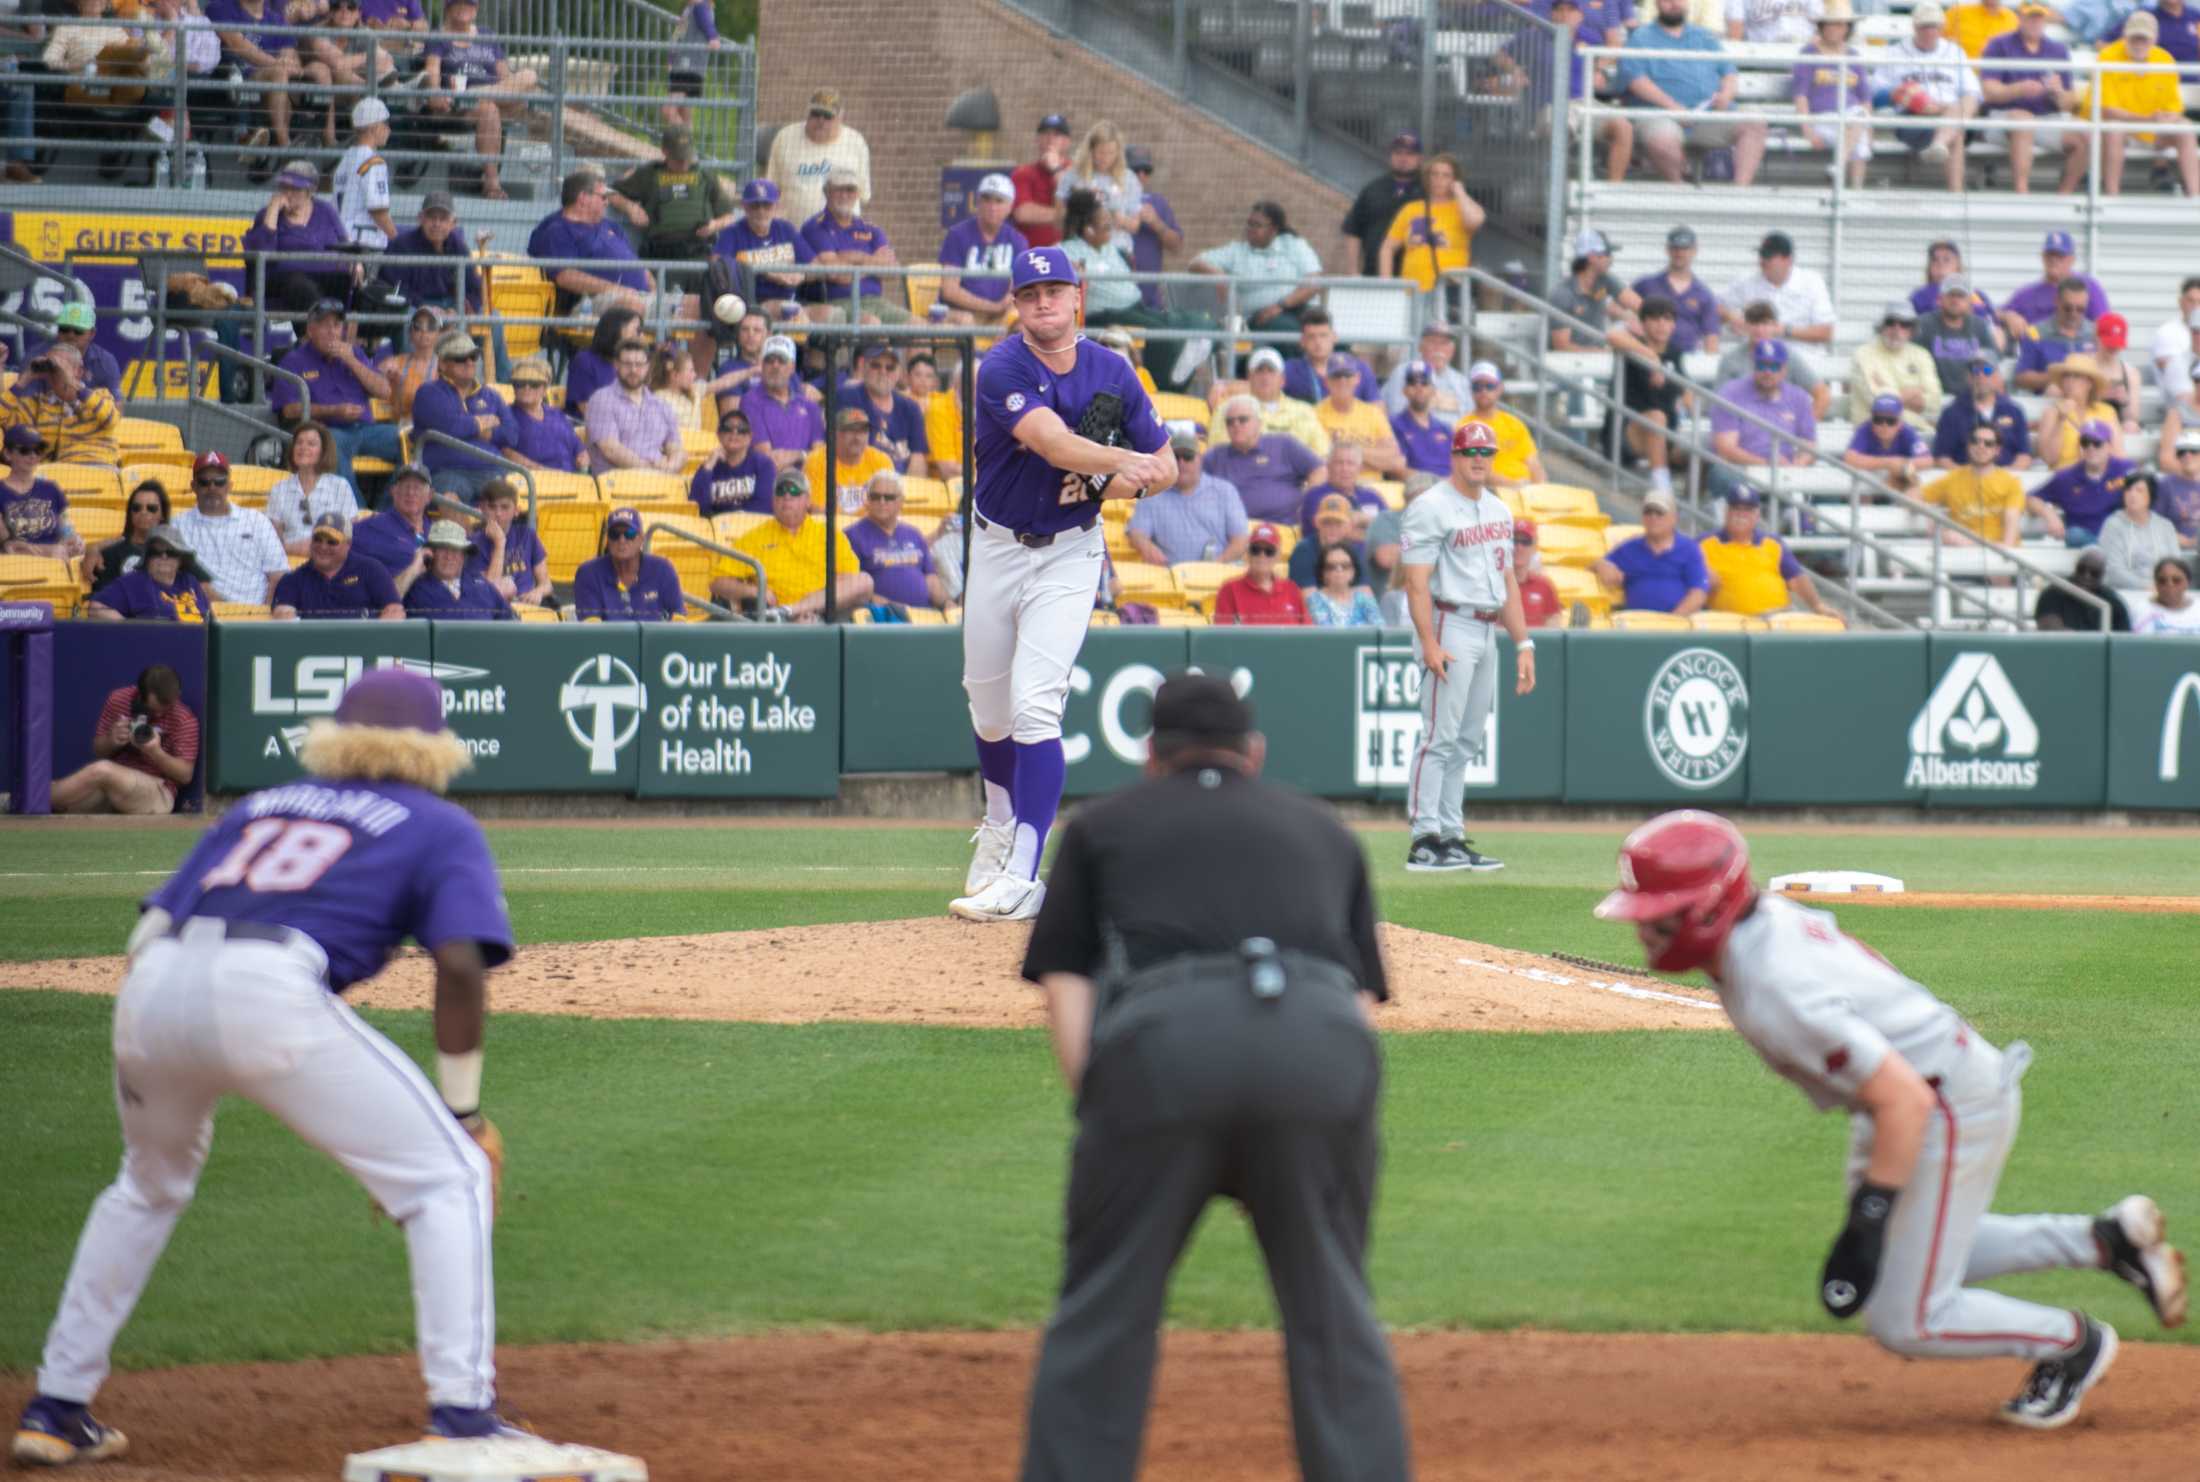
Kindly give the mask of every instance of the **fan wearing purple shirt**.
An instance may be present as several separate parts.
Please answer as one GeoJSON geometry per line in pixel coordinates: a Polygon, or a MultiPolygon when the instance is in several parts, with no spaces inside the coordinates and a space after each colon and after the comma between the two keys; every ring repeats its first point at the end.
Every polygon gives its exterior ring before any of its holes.
{"type": "Polygon", "coordinates": [[[938,253],[940,263],[952,271],[940,281],[939,297],[951,308],[946,321],[953,324],[999,323],[1013,310],[1008,293],[1008,268],[1015,254],[1028,248],[1029,243],[1010,221],[1016,190],[1007,174],[993,173],[982,178],[973,199],[973,214],[947,230],[938,253]]]}
{"type": "Polygon", "coordinates": [[[777,470],[771,458],[754,447],[749,419],[738,407],[729,407],[721,413],[718,452],[697,469],[691,481],[690,497],[704,517],[739,512],[770,514],[772,487],[777,470]]]}
{"type": "Polygon", "coordinates": [[[1717,351],[1722,322],[1717,294],[1692,272],[1699,243],[1694,229],[1678,224],[1665,237],[1668,265],[1665,271],[1636,280],[1631,288],[1644,302],[1653,297],[1664,297],[1674,305],[1675,315],[1672,345],[1683,354],[1717,351]]]}
{"type": "Polygon", "coordinates": [[[509,376],[514,398],[511,408],[514,441],[508,455],[524,466],[548,472],[590,472],[589,458],[569,417],[548,405],[549,366],[541,356],[529,356],[514,364],[509,376]]]}
{"type": "Polygon", "coordinates": [[[468,570],[484,578],[503,598],[516,605],[540,604],[551,595],[547,551],[532,523],[519,519],[519,491],[516,481],[508,477],[489,480],[480,490],[475,501],[483,516],[482,526],[471,536],[468,570]]]}
{"type": "Polygon", "coordinates": [[[793,318],[799,311],[797,300],[807,281],[802,275],[772,271],[777,268],[812,263],[815,253],[793,225],[775,215],[781,192],[773,181],[759,177],[742,188],[742,217],[720,232],[713,245],[714,254],[737,263],[748,275],[753,289],[749,301],[779,318],[793,318]]]}
{"type": "Polygon", "coordinates": [[[1413,361],[1406,368],[1402,385],[1407,408],[1391,419],[1393,434],[1406,459],[1408,469],[1447,478],[1450,471],[1451,428],[1434,416],[1432,410],[1436,393],[1431,368],[1423,361],[1413,361]]]}
{"type": "MultiPolygon", "coordinates": [[[[307,252],[327,253],[349,246],[349,235],[333,205],[317,197],[318,171],[309,161],[290,161],[276,173],[269,202],[255,216],[242,241],[245,251],[262,253],[307,252]]],[[[347,300],[351,289],[350,264],[332,259],[297,259],[270,256],[265,267],[270,305],[289,313],[302,313],[324,298],[347,300]]]]}
{"type": "Polygon", "coordinates": [[[1899,396],[1883,393],[1871,402],[1869,421],[1856,427],[1842,460],[1847,466],[1875,474],[1894,488],[1907,489],[1933,467],[1931,446],[1905,419],[1903,404],[1899,396]]]}
{"type": "Polygon", "coordinates": [[[860,364],[860,381],[841,387],[842,405],[854,405],[865,413],[870,425],[870,443],[892,458],[896,470],[914,478],[927,476],[930,450],[923,412],[915,401],[895,390],[900,366],[898,353],[890,342],[876,342],[865,347],[860,364]]]}
{"type": "Polygon", "coordinates": [[[2101,420],[2089,420],[2079,429],[2080,460],[2056,473],[2027,497],[2028,511],[2045,522],[2047,535],[2064,540],[2066,547],[2077,548],[2096,544],[2104,520],[2122,506],[2124,484],[2136,466],[2130,461],[2112,456],[2113,428],[2101,420]]]}
{"type": "Polygon", "coordinates": [[[311,419],[328,427],[337,457],[337,473],[354,486],[353,459],[361,455],[395,463],[402,459],[397,427],[375,421],[372,401],[392,399],[391,385],[344,335],[347,313],[344,303],[333,298],[316,302],[308,316],[305,341],[284,356],[278,365],[305,380],[308,401],[301,401],[296,387],[283,377],[270,380],[268,401],[282,423],[293,424],[311,419]]]}
{"type": "Polygon", "coordinates": [[[1296,522],[1303,490],[1312,475],[1323,467],[1323,461],[1296,438],[1283,433],[1262,433],[1259,406],[1250,396],[1232,396],[1221,408],[1226,441],[1209,447],[1205,459],[1207,473],[1235,487],[1251,521],[1296,522]]]}
{"type": "Polygon", "coordinates": [[[452,520],[438,520],[431,526],[427,542],[428,558],[425,572],[409,588],[403,599],[408,617],[442,620],[508,620],[515,616],[508,601],[473,564],[474,549],[462,526],[452,520]]]}
{"type": "Polygon", "coordinates": [[[943,608],[947,599],[946,583],[936,570],[930,549],[921,532],[901,521],[903,489],[900,476],[887,470],[873,475],[865,492],[865,518],[847,527],[846,535],[864,573],[872,577],[875,600],[911,607],[943,608]]]}
{"type": "MultiPolygon", "coordinates": [[[[2032,63],[2070,60],[2066,45],[2046,35],[2046,26],[2059,16],[2044,0],[2027,0],[2018,6],[2019,28],[1987,41],[1982,54],[1981,84],[1986,104],[1993,117],[2031,122],[2054,118],[2081,108],[2081,96],[2073,90],[2070,71],[1997,69],[1990,65],[1997,61],[2032,63]]],[[[2066,136],[2061,128],[2003,130],[2009,154],[2013,190],[2027,194],[2035,150],[2065,154],[2060,190],[2065,193],[2074,190],[2086,167],[2086,150],[2066,148],[2066,136]]]]}
{"type": "Polygon", "coordinates": [[[1362,455],[1358,445],[1340,440],[1333,445],[1325,464],[1325,479],[1306,492],[1301,501],[1297,520],[1303,537],[1311,539],[1317,535],[1316,515],[1324,498],[1333,494],[1345,497],[1358,515],[1357,530],[1364,532],[1367,521],[1388,508],[1382,496],[1376,489],[1360,482],[1362,455]]]}
{"type": "Polygon", "coordinates": [[[1720,403],[1710,409],[1714,454],[1730,464],[1800,464],[1809,462],[1815,446],[1816,424],[1811,397],[1786,379],[1789,351],[1784,341],[1775,339],[1758,341],[1751,351],[1752,376],[1736,379],[1718,388],[1720,403]],[[1751,415],[1747,422],[1726,404],[1737,406],[1751,415]]]}
{"type": "Polygon", "coordinates": [[[764,343],[758,383],[742,396],[739,404],[750,425],[757,450],[770,458],[778,470],[801,466],[810,449],[824,441],[823,413],[794,380],[795,346],[786,336],[773,336],[764,343]]]}
{"type": "Polygon", "coordinates": [[[659,622],[680,620],[685,607],[677,571],[667,558],[642,552],[642,520],[637,510],[624,506],[610,511],[604,526],[604,553],[580,565],[573,582],[573,616],[579,620],[659,622]]]}
{"type": "Polygon", "coordinates": [[[2108,296],[2096,278],[2075,271],[2076,246],[2071,232],[2059,229],[2046,233],[2041,249],[2042,277],[2012,293],[2001,308],[2001,322],[2013,341],[2022,340],[2030,327],[2050,320],[2055,314],[2060,283],[2073,278],[2086,284],[2089,291],[2085,317],[2090,323],[2111,310],[2108,296]]]}
{"type": "MultiPolygon", "coordinates": [[[[893,266],[899,261],[884,229],[858,216],[863,181],[856,171],[844,166],[834,168],[826,179],[826,208],[803,224],[800,232],[821,264],[840,266],[893,266]]],[[[847,275],[825,279],[815,294],[820,302],[844,314],[853,293],[860,322],[906,324],[912,321],[906,308],[885,302],[881,279],[858,274],[853,284],[847,275]]]]}
{"type": "Polygon", "coordinates": [[[373,618],[383,620],[401,620],[406,612],[389,574],[379,562],[353,553],[349,523],[342,514],[331,511],[318,517],[310,535],[307,561],[278,579],[271,598],[274,619],[373,618]]]}
{"type": "MultiPolygon", "coordinates": [[[[1135,273],[1157,273],[1166,269],[1165,254],[1182,250],[1184,236],[1167,197],[1152,188],[1151,179],[1156,167],[1151,151],[1134,145],[1126,150],[1125,162],[1141,186],[1140,224],[1132,239],[1131,262],[1135,273]]],[[[1166,309],[1164,286],[1155,282],[1141,285],[1141,294],[1149,309],[1166,309]]]]}
{"type": "MultiPolygon", "coordinates": [[[[203,9],[204,18],[215,31],[221,46],[221,67],[239,69],[255,82],[282,84],[298,79],[306,69],[297,52],[295,33],[282,29],[244,31],[245,26],[282,25],[285,7],[277,0],[208,0],[203,9]]],[[[289,93],[278,86],[261,93],[276,150],[289,148],[289,125],[292,103],[289,93]]],[[[267,144],[270,134],[254,126],[246,136],[248,150],[267,144]]],[[[320,74],[316,80],[325,86],[331,81],[325,65],[315,63],[320,74]]]]}
{"type": "MultiPolygon", "coordinates": [[[[588,165],[570,172],[561,183],[561,208],[542,220],[529,235],[527,254],[540,261],[576,260],[590,266],[560,266],[545,268],[558,292],[558,313],[596,319],[612,308],[625,306],[646,319],[660,315],[693,320],[701,317],[695,294],[659,293],[652,274],[637,265],[637,254],[623,230],[605,218],[611,191],[603,171],[588,165]]],[[[709,359],[707,343],[701,357],[709,359]]]]}
{"type": "Polygon", "coordinates": [[[974,534],[965,591],[964,672],[986,805],[963,896],[948,907],[958,917],[988,923],[1035,918],[1045,895],[1037,871],[1059,803],[1066,774],[1061,722],[1074,667],[1095,603],[1106,544],[1098,516],[1104,498],[1137,497],[1175,482],[1176,466],[1166,433],[1129,361],[1078,333],[1079,282],[1074,263],[1062,249],[1048,246],[1019,253],[1012,264],[1012,294],[1019,316],[1018,332],[988,351],[976,374],[974,534]]]}
{"type": "Polygon", "coordinates": [[[439,28],[457,35],[429,43],[425,49],[424,106],[433,115],[465,110],[475,125],[475,149],[481,157],[481,195],[490,200],[508,199],[499,178],[504,113],[521,111],[539,79],[532,69],[512,67],[502,46],[475,29],[480,0],[445,0],[439,28]]]}
{"type": "Polygon", "coordinates": [[[439,376],[416,393],[413,412],[415,438],[421,442],[421,462],[430,472],[435,490],[471,499],[483,482],[496,475],[498,466],[473,453],[425,439],[427,432],[441,433],[482,452],[500,454],[514,445],[516,432],[509,408],[498,394],[478,380],[481,357],[479,347],[462,329],[447,333],[437,344],[439,376]]]}

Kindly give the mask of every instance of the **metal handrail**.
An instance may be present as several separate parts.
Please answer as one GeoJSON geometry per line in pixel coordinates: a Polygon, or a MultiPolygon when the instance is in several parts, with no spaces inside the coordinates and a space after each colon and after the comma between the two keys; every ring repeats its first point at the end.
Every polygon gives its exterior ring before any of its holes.
{"type": "MultiPolygon", "coordinates": [[[[311,407],[310,387],[303,377],[261,357],[256,357],[213,340],[203,340],[187,334],[183,338],[186,388],[193,393],[197,391],[196,356],[204,354],[250,368],[256,376],[270,375],[296,384],[301,406],[311,407]]],[[[191,394],[186,412],[185,439],[187,444],[197,441],[197,419],[203,409],[235,417],[264,432],[272,432],[282,438],[285,448],[289,445],[290,433],[275,424],[266,423],[218,400],[211,402],[199,395],[191,394]]],[[[255,379],[255,398],[261,393],[261,387],[255,379]]],[[[158,384],[165,388],[165,369],[158,384]]]]}
{"type": "MultiPolygon", "coordinates": [[[[1807,464],[1835,469],[1847,482],[1851,553],[1869,549],[1880,559],[1917,572],[1918,565],[1862,529],[1861,500],[1873,495],[1921,517],[1934,532],[1934,558],[1928,576],[1933,587],[1990,619],[1997,616],[1985,600],[1951,581],[1938,560],[1948,532],[1989,553],[1988,562],[2007,562],[2011,575],[2034,579],[2076,596],[2098,609],[2104,632],[2110,624],[2107,602],[2032,561],[2026,554],[1984,540],[1935,507],[1896,490],[1872,474],[1852,468],[1696,381],[1661,364],[1655,366],[1695,400],[1696,411],[1711,405],[1771,435],[1775,451],[1783,445],[1802,449],[1807,464]]],[[[1654,362],[1616,346],[1605,347],[1613,361],[1610,383],[1602,387],[1549,367],[1549,332],[1554,323],[1603,344],[1605,332],[1479,269],[1470,267],[1445,275],[1482,287],[1538,316],[1539,325],[1532,354],[1538,387],[1534,421],[1543,431],[1576,447],[1586,447],[1564,426],[1549,417],[1547,386],[1556,380],[1567,390],[1585,395],[1641,425],[1654,426],[1626,408],[1619,381],[1626,360],[1650,367],[1654,362]]],[[[1678,427],[1668,427],[1662,435],[1696,453],[1690,468],[1689,503],[1692,520],[1702,518],[1702,468],[1710,462],[1746,478],[1752,465],[1730,464],[1699,441],[1689,442],[1678,427]]],[[[1767,496],[1809,515],[1819,511],[1806,496],[1785,496],[1778,483],[1781,465],[1774,463],[1762,483],[1767,496]]],[[[1847,600],[1905,626],[1854,590],[1854,574],[1843,579],[1842,592],[1847,600]]],[[[1618,457],[1601,455],[1616,471],[1618,457]]]]}
{"type": "MultiPolygon", "coordinates": [[[[526,503],[523,513],[531,522],[538,502],[533,472],[524,465],[506,456],[482,449],[439,431],[433,429],[423,432],[415,430],[413,437],[421,445],[445,446],[468,455],[475,460],[484,461],[518,476],[526,485],[526,503]]],[[[478,510],[462,505],[469,513],[478,515],[478,510]]]]}
{"type": "MultiPolygon", "coordinates": [[[[761,564],[749,554],[687,530],[657,522],[645,524],[642,540],[642,552],[649,555],[651,540],[659,534],[685,540],[751,568],[756,573],[759,595],[759,612],[768,611],[770,606],[768,587],[761,564]]],[[[702,609],[724,620],[745,622],[756,621],[713,601],[692,596],[683,590],[682,595],[684,603],[702,609]]]]}

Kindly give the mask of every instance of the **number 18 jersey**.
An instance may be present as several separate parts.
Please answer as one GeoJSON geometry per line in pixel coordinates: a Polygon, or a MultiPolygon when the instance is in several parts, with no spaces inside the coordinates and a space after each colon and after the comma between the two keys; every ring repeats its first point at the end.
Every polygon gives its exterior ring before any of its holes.
{"type": "Polygon", "coordinates": [[[449,941],[476,941],[490,967],[506,962],[512,954],[512,935],[494,863],[479,825],[464,809],[424,789],[401,783],[306,781],[260,791],[242,800],[203,836],[174,876],[143,903],[167,911],[178,922],[195,915],[289,927],[314,939],[328,958],[330,987],[338,991],[373,976],[408,937],[431,949],[449,941]]]}

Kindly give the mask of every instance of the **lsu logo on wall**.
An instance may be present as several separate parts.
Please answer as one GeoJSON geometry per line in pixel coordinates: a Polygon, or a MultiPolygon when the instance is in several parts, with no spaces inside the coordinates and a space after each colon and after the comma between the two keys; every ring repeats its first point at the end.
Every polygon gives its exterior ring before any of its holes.
{"type": "MultiPolygon", "coordinates": [[[[1412,650],[1363,647],[1356,650],[1354,781],[1360,788],[1409,787],[1413,762],[1422,738],[1421,689],[1424,670],[1412,650]]],[[[1494,686],[1492,704],[1478,743],[1469,750],[1466,766],[1467,787],[1496,787],[1498,770],[1498,696],[1506,687],[1494,686]]]]}
{"type": "Polygon", "coordinates": [[[1988,653],[1959,653],[1912,722],[1909,735],[1911,758],[1905,774],[1905,787],[1941,790],[1980,789],[2030,789],[2039,785],[2039,728],[1997,659],[1988,653]]]}

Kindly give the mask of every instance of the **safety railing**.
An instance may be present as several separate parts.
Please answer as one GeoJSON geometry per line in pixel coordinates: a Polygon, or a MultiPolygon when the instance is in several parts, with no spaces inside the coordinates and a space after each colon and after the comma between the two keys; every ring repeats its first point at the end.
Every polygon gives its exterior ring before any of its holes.
{"type": "MultiPolygon", "coordinates": [[[[769,614],[772,609],[767,581],[760,562],[746,553],[691,531],[659,522],[645,522],[642,540],[642,553],[650,554],[653,541],[660,535],[692,544],[749,568],[754,575],[758,589],[758,614],[769,614]]],[[[683,603],[727,621],[773,621],[767,615],[754,619],[716,602],[682,591],[683,603]]]]}
{"type": "Polygon", "coordinates": [[[1886,626],[1912,626],[1857,589],[1865,557],[1926,584],[1938,603],[1988,623],[2008,617],[1986,595],[1957,578],[1974,575],[2015,583],[2023,612],[2031,611],[2027,596],[2035,585],[2075,595],[2097,612],[2103,632],[2110,623],[2108,604],[2019,551],[1988,542],[1938,509],[1844,463],[1710,387],[1607,342],[1602,331],[1478,268],[1449,275],[1481,289],[1508,312],[1534,316],[1533,339],[1499,341],[1504,357],[1523,361],[1533,386],[1531,402],[1513,407],[1541,436],[1608,472],[1615,483],[1627,479],[1622,453],[1625,427],[1642,428],[1687,451],[1685,514],[1690,527],[1715,528],[1706,500],[1709,470],[1760,490],[1772,510],[1792,516],[1795,525],[1822,523],[1846,541],[1846,565],[1835,586],[1850,609],[1886,626]],[[1625,405],[1623,374],[1629,360],[1664,373],[1689,399],[1698,422],[1715,411],[1768,439],[1770,462],[1742,464],[1720,457],[1688,428],[1661,425],[1625,405]],[[1901,508],[1921,522],[1932,540],[1929,557],[1920,561],[1869,528],[1862,512],[1867,502],[1901,508]],[[1566,369],[1551,360],[1551,330],[1564,326],[1585,345],[1607,347],[1612,363],[1601,379],[1566,369]],[[1553,407],[1577,401],[1602,410],[1603,445],[1582,438],[1571,416],[1553,407]],[[1962,572],[1949,571],[1945,557],[1952,548],[1978,553],[1962,572]],[[1824,502],[1829,488],[1841,502],[1824,502]]]}
{"type": "Polygon", "coordinates": [[[1829,288],[1838,306],[1842,301],[1843,231],[1852,165],[1859,160],[1851,131],[1866,130],[1872,158],[1886,158],[1883,136],[1954,131],[1959,165],[1967,162],[1979,141],[2010,134],[2060,133],[2062,150],[2085,150],[2083,189],[2070,198],[2085,201],[2083,249],[2088,260],[2097,260],[2103,196],[2122,188],[2104,190],[2104,147],[2109,140],[2125,140],[2120,170],[2128,169],[2134,142],[2175,151],[2186,140],[2200,150],[2200,126],[2181,114],[2200,92],[2200,64],[2160,65],[2084,58],[2031,60],[1999,58],[1932,63],[1865,50],[1844,56],[1758,46],[1716,54],[1684,54],[1652,49],[1584,45],[1578,52],[1592,66],[1636,58],[1671,65],[1733,65],[1739,80],[1729,107],[1671,109],[1649,105],[1636,95],[1582,98],[1574,137],[1576,194],[1601,177],[1595,167],[1603,123],[1624,119],[1638,129],[1644,122],[1761,126],[1784,154],[1823,154],[1830,162],[1832,241],[1829,288]],[[2082,111],[2012,117],[2010,103],[1991,104],[1961,85],[1956,94],[1970,106],[1958,113],[1914,113],[1894,105],[1893,88],[1926,72],[1980,86],[1986,73],[2042,77],[2064,74],[2084,100],[2082,111]],[[2175,118],[2125,119],[2105,116],[2103,79],[2172,74],[2185,97],[2175,118]],[[1786,88],[1796,68],[1809,62],[1832,76],[1831,110],[1803,113],[1786,88]],[[1830,136],[1830,146],[1814,142],[1808,130],[1830,136]]]}
{"type": "MultiPolygon", "coordinates": [[[[522,516],[531,519],[536,508],[537,496],[533,471],[515,460],[469,443],[437,430],[416,430],[411,434],[416,449],[430,445],[444,447],[466,455],[470,462],[488,464],[524,482],[526,493],[522,516]]],[[[456,505],[463,513],[479,518],[479,511],[447,494],[436,497],[456,505]]]]}
{"type": "MultiPolygon", "coordinates": [[[[182,338],[186,385],[194,389],[199,386],[197,363],[201,355],[238,367],[253,376],[253,402],[262,400],[265,379],[271,378],[296,384],[300,406],[311,406],[310,387],[303,377],[268,360],[219,343],[187,335],[182,338]]],[[[185,416],[184,438],[187,446],[197,446],[199,420],[202,415],[226,417],[247,427],[253,436],[275,435],[287,449],[291,434],[274,423],[251,415],[237,406],[195,394],[190,397],[185,416]]]]}
{"type": "MultiPolygon", "coordinates": [[[[581,37],[570,32],[417,32],[262,23],[221,27],[254,50],[234,53],[209,40],[205,23],[42,17],[55,61],[76,63],[59,72],[37,62],[0,78],[0,155],[80,148],[101,155],[102,169],[150,184],[197,188],[208,183],[212,161],[237,165],[252,180],[293,157],[327,168],[352,143],[351,110],[361,98],[378,97],[390,108],[392,137],[380,150],[402,189],[440,160],[477,170],[486,165],[525,173],[527,185],[554,200],[557,181],[582,162],[605,165],[613,175],[658,156],[659,111],[667,102],[666,82],[677,63],[694,60],[677,40],[581,37]],[[501,46],[505,81],[474,87],[441,58],[440,47],[501,46]],[[4,101],[28,94],[30,130],[4,101]],[[275,100],[280,100],[287,143],[273,142],[275,100]],[[484,96],[498,104],[495,125],[479,115],[484,96]],[[437,86],[427,86],[427,58],[439,55],[437,86]],[[293,35],[304,44],[294,51],[269,52],[260,42],[287,47],[293,35]],[[494,156],[473,146],[494,134],[500,147],[494,156]],[[93,49],[109,32],[119,39],[93,49]]],[[[729,174],[744,171],[754,154],[756,65],[753,48],[728,42],[706,71],[703,96],[676,100],[688,113],[700,163],[729,174]]]]}

